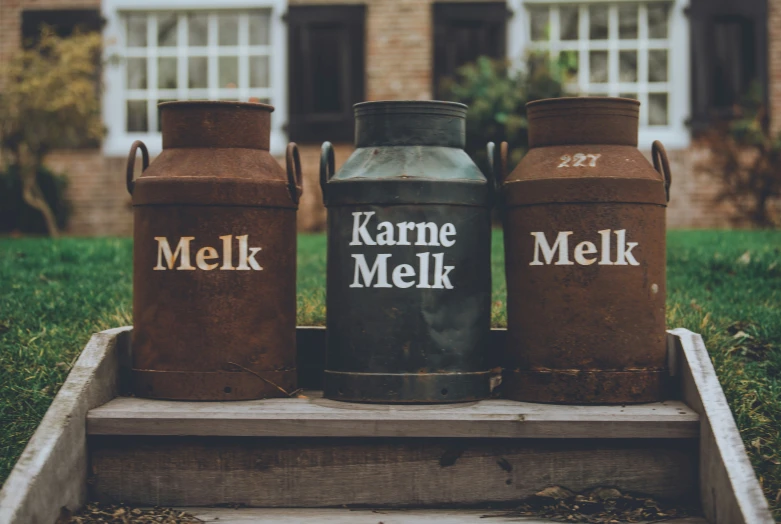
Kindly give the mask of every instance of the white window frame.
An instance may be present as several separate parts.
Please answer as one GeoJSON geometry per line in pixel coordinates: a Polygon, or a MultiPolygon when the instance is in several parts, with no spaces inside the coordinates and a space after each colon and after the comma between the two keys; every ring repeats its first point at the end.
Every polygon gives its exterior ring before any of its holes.
{"type": "MultiPolygon", "coordinates": [[[[691,107],[690,84],[690,57],[689,22],[685,12],[690,0],[667,0],[671,7],[669,31],[668,76],[668,126],[640,126],[638,144],[639,148],[650,151],[653,140],[661,140],[668,149],[685,149],[691,144],[691,134],[686,124],[690,116],[691,107]]],[[[508,5],[515,15],[508,22],[507,56],[515,64],[522,64],[527,52],[535,47],[531,41],[529,6],[560,4],[565,5],[580,4],[641,3],[663,1],[665,0],[508,0],[508,5]]],[[[641,41],[640,46],[647,45],[647,41],[641,41]]],[[[641,111],[647,111],[647,107],[641,107],[641,111]]],[[[638,63],[638,68],[644,66],[638,63]]]]}
{"type": "MultiPolygon", "coordinates": [[[[151,126],[149,132],[126,132],[126,69],[111,58],[122,55],[126,40],[123,14],[130,12],[146,13],[151,12],[190,11],[217,11],[270,9],[270,45],[271,49],[269,70],[270,80],[269,88],[271,103],[275,108],[271,118],[270,152],[274,155],[283,155],[287,142],[287,135],[284,131],[288,116],[287,83],[287,24],[282,20],[287,6],[287,0],[201,0],[101,0],[102,15],[107,20],[104,32],[104,58],[107,63],[104,72],[104,91],[102,105],[103,120],[107,131],[102,147],[104,156],[126,156],[133,140],[143,140],[152,156],[162,152],[162,135],[151,126]]],[[[152,79],[148,79],[148,85],[153,89],[152,79]]]]}

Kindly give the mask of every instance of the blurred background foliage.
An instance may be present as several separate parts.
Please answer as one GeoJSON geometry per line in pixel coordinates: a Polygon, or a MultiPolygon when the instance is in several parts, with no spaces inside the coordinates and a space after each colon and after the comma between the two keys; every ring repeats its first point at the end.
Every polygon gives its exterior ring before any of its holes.
{"type": "MultiPolygon", "coordinates": [[[[40,212],[24,202],[22,194],[22,186],[17,165],[9,165],[6,170],[0,171],[0,234],[12,233],[35,234],[47,234],[47,226],[43,216],[40,212]]],[[[66,191],[68,184],[68,177],[64,174],[57,174],[42,165],[37,172],[37,180],[44,198],[53,212],[57,224],[60,229],[65,228],[72,209],[66,198],[66,191]]]]}
{"type": "Polygon", "coordinates": [[[441,91],[446,100],[458,102],[468,105],[466,136],[466,151],[484,172],[488,172],[488,161],[485,148],[488,141],[498,143],[506,141],[511,145],[508,172],[512,170],[528,149],[528,126],[525,104],[534,100],[564,96],[563,84],[569,69],[566,63],[551,62],[547,54],[536,53],[528,55],[523,68],[515,68],[508,61],[479,57],[476,62],[461,67],[454,78],[448,78],[443,81],[441,91]]]}
{"type": "Polygon", "coordinates": [[[732,118],[719,122],[704,133],[700,140],[711,154],[697,166],[720,181],[717,200],[728,201],[738,212],[737,217],[758,228],[771,228],[781,226],[781,220],[771,204],[781,196],[781,133],[773,133],[770,128],[764,93],[760,85],[754,84],[741,102],[732,109],[732,118]]]}
{"type": "MultiPolygon", "coordinates": [[[[49,234],[57,237],[68,213],[56,213],[54,209],[63,210],[64,185],[53,184],[63,190],[44,191],[42,184],[48,184],[43,166],[47,154],[54,149],[79,147],[100,140],[104,134],[100,105],[102,37],[99,33],[75,33],[67,38],[59,37],[50,27],[44,27],[38,40],[34,46],[20,50],[0,67],[0,143],[6,176],[16,181],[5,183],[20,189],[9,196],[19,195],[23,201],[10,204],[22,214],[31,212],[28,207],[40,213],[49,234]]],[[[24,217],[19,215],[14,220],[24,222],[24,217]]]]}

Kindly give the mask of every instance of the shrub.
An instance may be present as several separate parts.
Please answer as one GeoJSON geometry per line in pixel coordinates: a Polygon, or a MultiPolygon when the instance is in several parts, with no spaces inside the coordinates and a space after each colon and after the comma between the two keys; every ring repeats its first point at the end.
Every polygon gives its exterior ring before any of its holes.
{"type": "Polygon", "coordinates": [[[509,62],[481,57],[474,63],[463,66],[458,71],[456,77],[444,81],[442,91],[446,99],[468,104],[466,150],[485,173],[488,165],[485,150],[486,143],[492,141],[496,143],[507,141],[512,149],[508,169],[512,169],[528,148],[528,125],[526,117],[526,103],[537,99],[561,97],[564,93],[561,78],[562,67],[552,63],[546,55],[534,54],[529,56],[524,70],[514,70],[509,62]]]}
{"type": "Polygon", "coordinates": [[[781,197],[781,134],[773,134],[770,129],[761,91],[756,86],[741,105],[734,110],[735,119],[718,123],[705,133],[701,140],[710,151],[708,158],[697,166],[719,179],[721,188],[717,194],[717,201],[729,201],[739,213],[735,220],[746,220],[756,227],[767,228],[779,225],[779,217],[772,212],[771,203],[781,197]]]}
{"type": "MultiPolygon", "coordinates": [[[[6,171],[0,172],[0,233],[20,232],[24,233],[43,234],[47,233],[47,226],[43,216],[40,212],[26,203],[23,198],[21,181],[18,166],[12,164],[6,171]]],[[[56,174],[44,167],[40,167],[37,172],[36,177],[44,198],[51,209],[59,228],[65,228],[71,209],[65,198],[65,192],[68,182],[66,176],[56,174]]]]}

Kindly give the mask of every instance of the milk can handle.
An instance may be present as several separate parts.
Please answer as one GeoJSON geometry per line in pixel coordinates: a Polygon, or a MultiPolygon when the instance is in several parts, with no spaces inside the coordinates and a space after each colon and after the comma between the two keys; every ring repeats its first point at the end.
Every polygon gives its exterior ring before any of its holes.
{"type": "Polygon", "coordinates": [[[325,196],[325,189],[327,183],[333,175],[335,170],[335,161],[333,147],[330,142],[327,141],[322,144],[320,162],[320,182],[323,193],[325,196]]]}
{"type": "Polygon", "coordinates": [[[288,188],[291,199],[298,206],[300,195],[297,187],[299,186],[303,189],[301,168],[299,151],[296,143],[290,142],[287,147],[286,152],[286,165],[288,180],[288,188]]]}
{"type": "Polygon", "coordinates": [[[139,147],[142,152],[142,172],[148,168],[149,162],[149,156],[147,148],[143,142],[137,139],[131,146],[128,158],[126,172],[126,184],[129,194],[132,195],[133,193],[135,183],[134,178],[134,171],[136,152],[139,147]]]}
{"type": "Polygon", "coordinates": [[[665,190],[668,203],[670,199],[671,173],[668,157],[665,149],[662,143],[658,140],[653,142],[652,147],[652,156],[654,167],[664,178],[665,190]]]}
{"type": "Polygon", "coordinates": [[[493,180],[496,189],[498,189],[506,176],[508,153],[508,143],[504,141],[500,143],[498,154],[498,167],[497,164],[497,152],[494,142],[488,142],[486,148],[488,159],[490,175],[493,180]]]}

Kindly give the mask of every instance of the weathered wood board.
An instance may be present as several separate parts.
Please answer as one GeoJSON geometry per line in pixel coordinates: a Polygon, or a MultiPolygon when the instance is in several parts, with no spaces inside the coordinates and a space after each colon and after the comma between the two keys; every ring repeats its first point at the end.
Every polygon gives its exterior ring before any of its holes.
{"type": "Polygon", "coordinates": [[[322,392],[305,391],[305,398],[231,402],[184,402],[153,400],[129,397],[119,398],[89,412],[87,419],[87,432],[93,435],[143,435],[341,437],[455,437],[520,438],[697,438],[699,434],[699,415],[679,400],[639,405],[613,406],[578,406],[533,404],[499,399],[459,404],[433,405],[387,405],[346,403],[322,398],[322,392]]]}
{"type": "Polygon", "coordinates": [[[685,329],[680,328],[669,332],[668,341],[670,352],[678,363],[677,371],[680,375],[681,394],[684,401],[701,415],[701,426],[699,452],[700,499],[705,517],[710,524],[771,524],[775,522],[747,455],[739,432],[701,336],[685,329]]]}
{"type": "Polygon", "coordinates": [[[518,439],[286,438],[92,436],[90,440],[92,496],[100,500],[119,501],[145,505],[198,506],[237,504],[259,507],[307,507],[353,505],[388,506],[456,506],[523,499],[550,485],[562,485],[576,492],[597,486],[612,485],[623,491],[647,493],[663,499],[690,500],[697,494],[697,439],[518,439]]]}
{"type": "MultiPolygon", "coordinates": [[[[181,508],[206,523],[225,524],[395,524],[502,524],[507,523],[530,524],[556,524],[560,521],[528,517],[501,517],[501,512],[493,512],[482,510],[380,510],[362,509],[358,510],[340,509],[298,509],[244,508],[240,509],[218,508],[199,509],[181,508]]],[[[693,517],[666,521],[665,524],[708,524],[704,519],[693,517]]],[[[649,524],[644,521],[636,524],[649,524]]]]}
{"type": "Polygon", "coordinates": [[[87,500],[87,447],[85,421],[87,411],[107,402],[118,394],[120,360],[127,358],[130,327],[109,330],[93,335],[69,375],[0,491],[0,523],[27,524],[52,524],[57,518],[62,507],[77,509],[87,500]]]}

